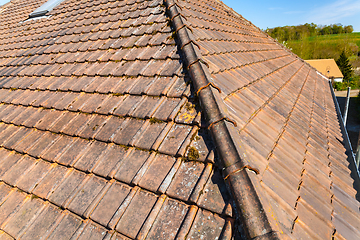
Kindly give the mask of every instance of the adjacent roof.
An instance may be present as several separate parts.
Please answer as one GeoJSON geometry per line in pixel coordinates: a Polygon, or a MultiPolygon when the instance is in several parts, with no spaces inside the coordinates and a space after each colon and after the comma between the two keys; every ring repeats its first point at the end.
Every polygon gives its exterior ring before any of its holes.
{"type": "Polygon", "coordinates": [[[3,7],[0,19],[0,236],[5,239],[185,239],[279,238],[305,239],[360,238],[359,196],[353,162],[349,161],[344,144],[344,137],[329,83],[311,67],[220,1],[128,0],[66,0],[48,13],[49,17],[25,22],[31,12],[46,1],[15,0],[3,7]]]}
{"type": "Polygon", "coordinates": [[[324,75],[329,78],[342,78],[344,77],[336,63],[334,59],[319,59],[315,60],[304,60],[308,63],[313,67],[324,75]]]}

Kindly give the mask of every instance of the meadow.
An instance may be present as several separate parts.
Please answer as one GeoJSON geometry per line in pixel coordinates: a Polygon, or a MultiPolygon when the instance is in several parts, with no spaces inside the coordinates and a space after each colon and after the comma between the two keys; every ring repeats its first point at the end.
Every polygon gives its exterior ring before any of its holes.
{"type": "Polygon", "coordinates": [[[293,52],[305,60],[310,59],[324,59],[329,58],[338,59],[338,58],[344,49],[353,67],[360,67],[360,32],[355,32],[353,33],[339,34],[325,35],[302,38],[301,40],[289,41],[283,43],[286,47],[290,48],[293,52]]]}

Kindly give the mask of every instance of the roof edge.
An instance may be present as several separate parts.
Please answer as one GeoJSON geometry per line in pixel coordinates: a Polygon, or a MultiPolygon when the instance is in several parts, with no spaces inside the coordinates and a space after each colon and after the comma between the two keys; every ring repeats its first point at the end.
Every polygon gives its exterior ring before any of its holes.
{"type": "Polygon", "coordinates": [[[346,154],[348,156],[350,165],[349,168],[350,169],[352,173],[352,177],[354,181],[353,187],[357,192],[356,198],[359,202],[360,200],[360,169],[356,166],[356,162],[355,155],[353,151],[349,136],[345,126],[343,117],[341,113],[340,107],[335,94],[334,90],[332,86],[331,81],[329,81],[329,87],[331,90],[332,97],[335,104],[336,112],[338,116],[340,125],[341,133],[343,134],[344,138],[344,144],[346,151],[347,149],[346,154]]]}
{"type": "Polygon", "coordinates": [[[178,43],[185,57],[185,65],[190,75],[191,79],[210,130],[218,153],[223,165],[223,176],[228,184],[236,206],[237,212],[244,226],[244,230],[249,239],[259,238],[264,239],[280,239],[276,230],[272,228],[259,197],[256,192],[251,180],[246,169],[254,169],[245,164],[237,150],[235,142],[231,134],[231,129],[228,124],[237,124],[229,118],[227,113],[225,104],[221,100],[219,89],[212,81],[209,67],[203,59],[197,48],[199,48],[192,33],[191,29],[186,23],[186,18],[181,14],[182,9],[177,0],[164,0],[164,4],[166,8],[177,37],[178,43]]]}

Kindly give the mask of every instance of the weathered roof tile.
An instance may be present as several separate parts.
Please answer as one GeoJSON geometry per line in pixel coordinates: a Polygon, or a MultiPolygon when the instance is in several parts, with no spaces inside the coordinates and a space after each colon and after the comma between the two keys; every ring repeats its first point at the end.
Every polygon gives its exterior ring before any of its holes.
{"type": "MultiPolygon", "coordinates": [[[[296,238],[353,238],[359,235],[356,194],[346,151],[342,143],[344,139],[328,83],[303,62],[222,3],[215,1],[179,1],[169,9],[170,0],[163,5],[159,0],[132,1],[64,1],[43,19],[24,21],[32,11],[46,1],[29,1],[7,3],[0,14],[0,120],[0,175],[4,181],[0,184],[0,218],[9,232],[0,233],[5,237],[64,239],[116,239],[142,238],[155,239],[217,237],[229,239],[237,234],[238,224],[230,200],[238,201],[240,195],[236,193],[230,198],[221,175],[222,160],[231,155],[232,151],[223,152],[224,148],[236,145],[241,164],[245,163],[249,171],[241,169],[225,170],[228,183],[232,181],[232,175],[248,174],[264,209],[272,230],[296,238]],[[221,92],[209,87],[215,96],[215,107],[201,97],[208,87],[198,92],[198,82],[202,76],[192,71],[199,66],[207,81],[220,88],[221,92]],[[218,106],[221,110],[219,116],[236,121],[237,126],[217,118],[210,128],[213,138],[204,130],[198,127],[209,127],[208,118],[218,106]],[[19,218],[19,209],[27,212],[29,220],[19,218]],[[227,130],[214,132],[224,121],[227,130]],[[192,29],[177,25],[179,18],[192,29]],[[225,140],[217,142],[227,131],[231,133],[225,140]],[[191,59],[191,47],[195,56],[202,59],[191,59]],[[30,209],[32,203],[38,203],[38,207],[30,209]],[[174,8],[180,14],[172,17],[174,8]],[[17,187],[26,193],[18,193],[17,187]]],[[[253,226],[242,223],[246,232],[253,226]]]]}

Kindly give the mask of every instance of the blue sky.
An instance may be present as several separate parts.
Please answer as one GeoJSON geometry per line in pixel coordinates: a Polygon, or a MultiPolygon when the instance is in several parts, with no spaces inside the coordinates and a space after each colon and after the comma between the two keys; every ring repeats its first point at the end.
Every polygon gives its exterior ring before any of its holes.
{"type": "Polygon", "coordinates": [[[10,1],[11,0],[0,0],[0,6],[10,1]]]}
{"type": "MultiPolygon", "coordinates": [[[[327,25],[336,23],[340,23],[344,25],[353,25],[355,31],[360,33],[360,0],[302,0],[298,1],[280,0],[276,1],[262,0],[243,1],[239,0],[223,0],[223,2],[245,17],[248,20],[252,22],[257,26],[263,29],[288,25],[296,25],[313,22],[317,24],[327,25]]],[[[0,5],[2,5],[10,0],[0,0],[0,5]]]]}
{"type": "Polygon", "coordinates": [[[239,0],[221,0],[227,5],[247,19],[262,29],[288,25],[296,25],[314,22],[315,24],[328,25],[338,23],[345,25],[353,25],[355,32],[360,32],[360,0],[302,0],[298,1],[280,0],[276,1],[262,0],[243,1],[239,0]]]}

